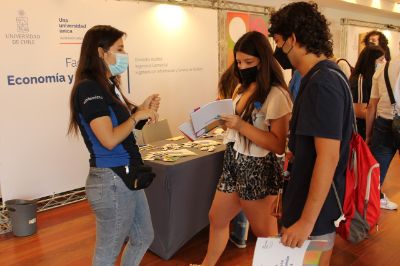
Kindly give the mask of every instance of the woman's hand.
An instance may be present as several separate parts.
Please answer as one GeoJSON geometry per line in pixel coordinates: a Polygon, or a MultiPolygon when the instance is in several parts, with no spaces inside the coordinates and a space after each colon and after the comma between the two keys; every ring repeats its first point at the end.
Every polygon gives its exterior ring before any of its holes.
{"type": "Polygon", "coordinates": [[[159,94],[153,94],[149,96],[145,99],[145,100],[138,108],[139,110],[150,109],[156,112],[158,111],[160,103],[161,97],[160,99],[159,94]]]}
{"type": "Polygon", "coordinates": [[[137,122],[143,120],[149,120],[150,123],[154,123],[158,121],[158,113],[155,111],[151,109],[141,109],[143,110],[139,110],[130,116],[137,122]]]}
{"type": "Polygon", "coordinates": [[[239,117],[241,116],[235,115],[220,115],[219,119],[220,118],[223,121],[225,126],[228,128],[235,129],[236,131],[240,131],[240,130],[246,122],[239,117]]]}

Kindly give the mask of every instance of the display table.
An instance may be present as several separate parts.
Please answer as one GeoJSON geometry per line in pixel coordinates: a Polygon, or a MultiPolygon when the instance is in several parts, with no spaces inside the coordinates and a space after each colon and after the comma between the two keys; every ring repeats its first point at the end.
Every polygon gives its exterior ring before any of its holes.
{"type": "MultiPolygon", "coordinates": [[[[222,171],[223,154],[225,149],[225,145],[218,145],[214,152],[201,151],[195,148],[187,148],[199,155],[179,158],[179,160],[174,162],[154,161],[144,161],[147,165],[151,166],[156,174],[156,177],[150,187],[145,190],[150,208],[155,235],[155,239],[150,248],[150,250],[162,258],[166,260],[170,258],[188,241],[196,234],[209,224],[208,214],[215,192],[217,183],[222,171]]],[[[188,142],[188,139],[177,141],[161,141],[150,144],[154,146],[161,146],[165,144],[188,142]]],[[[145,155],[148,151],[143,151],[141,155],[145,155]]]]}

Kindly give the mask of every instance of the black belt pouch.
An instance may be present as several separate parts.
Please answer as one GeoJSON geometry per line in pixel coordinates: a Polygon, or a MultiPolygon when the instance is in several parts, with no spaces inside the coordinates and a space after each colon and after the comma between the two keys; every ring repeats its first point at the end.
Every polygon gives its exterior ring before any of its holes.
{"type": "Polygon", "coordinates": [[[127,166],[111,167],[112,171],[118,175],[123,181],[127,187],[131,190],[139,190],[149,187],[156,175],[152,171],[152,167],[145,165],[137,165],[135,166],[127,166]]]}

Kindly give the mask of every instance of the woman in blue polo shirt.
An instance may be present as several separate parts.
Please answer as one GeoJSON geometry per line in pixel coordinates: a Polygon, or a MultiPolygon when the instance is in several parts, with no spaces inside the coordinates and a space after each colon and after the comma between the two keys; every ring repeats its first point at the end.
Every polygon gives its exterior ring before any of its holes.
{"type": "Polygon", "coordinates": [[[129,183],[130,178],[143,164],[132,130],[148,121],[152,122],[157,120],[158,116],[156,112],[158,108],[160,99],[157,94],[149,96],[142,105],[136,106],[129,102],[121,93],[117,76],[126,71],[128,64],[128,56],[125,51],[123,39],[125,33],[110,26],[98,26],[92,28],[85,34],[82,44],[80,58],[70,99],[70,115],[69,133],[78,133],[78,128],[90,153],[90,169],[86,184],[86,192],[88,200],[96,216],[96,246],[92,265],[113,265],[127,237],[129,238],[122,257],[122,265],[138,265],[146,251],[152,242],[154,236],[147,199],[143,190],[134,190],[129,183]]]}

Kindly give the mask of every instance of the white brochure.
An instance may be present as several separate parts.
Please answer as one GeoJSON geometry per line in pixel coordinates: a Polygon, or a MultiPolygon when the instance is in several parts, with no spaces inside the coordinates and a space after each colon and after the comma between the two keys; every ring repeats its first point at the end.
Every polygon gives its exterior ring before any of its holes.
{"type": "Polygon", "coordinates": [[[280,238],[268,237],[270,238],[258,238],[256,244],[254,253],[253,262],[252,266],[300,266],[304,264],[309,265],[318,265],[319,259],[323,249],[327,245],[327,241],[311,240],[306,240],[303,244],[301,248],[294,248],[288,247],[283,245],[280,238]]]}
{"type": "Polygon", "coordinates": [[[198,137],[200,131],[205,129],[206,132],[208,132],[214,128],[219,125],[219,120],[218,116],[222,114],[234,114],[233,108],[232,99],[222,99],[224,100],[219,100],[211,102],[203,106],[194,112],[190,114],[194,132],[198,137]]]}

